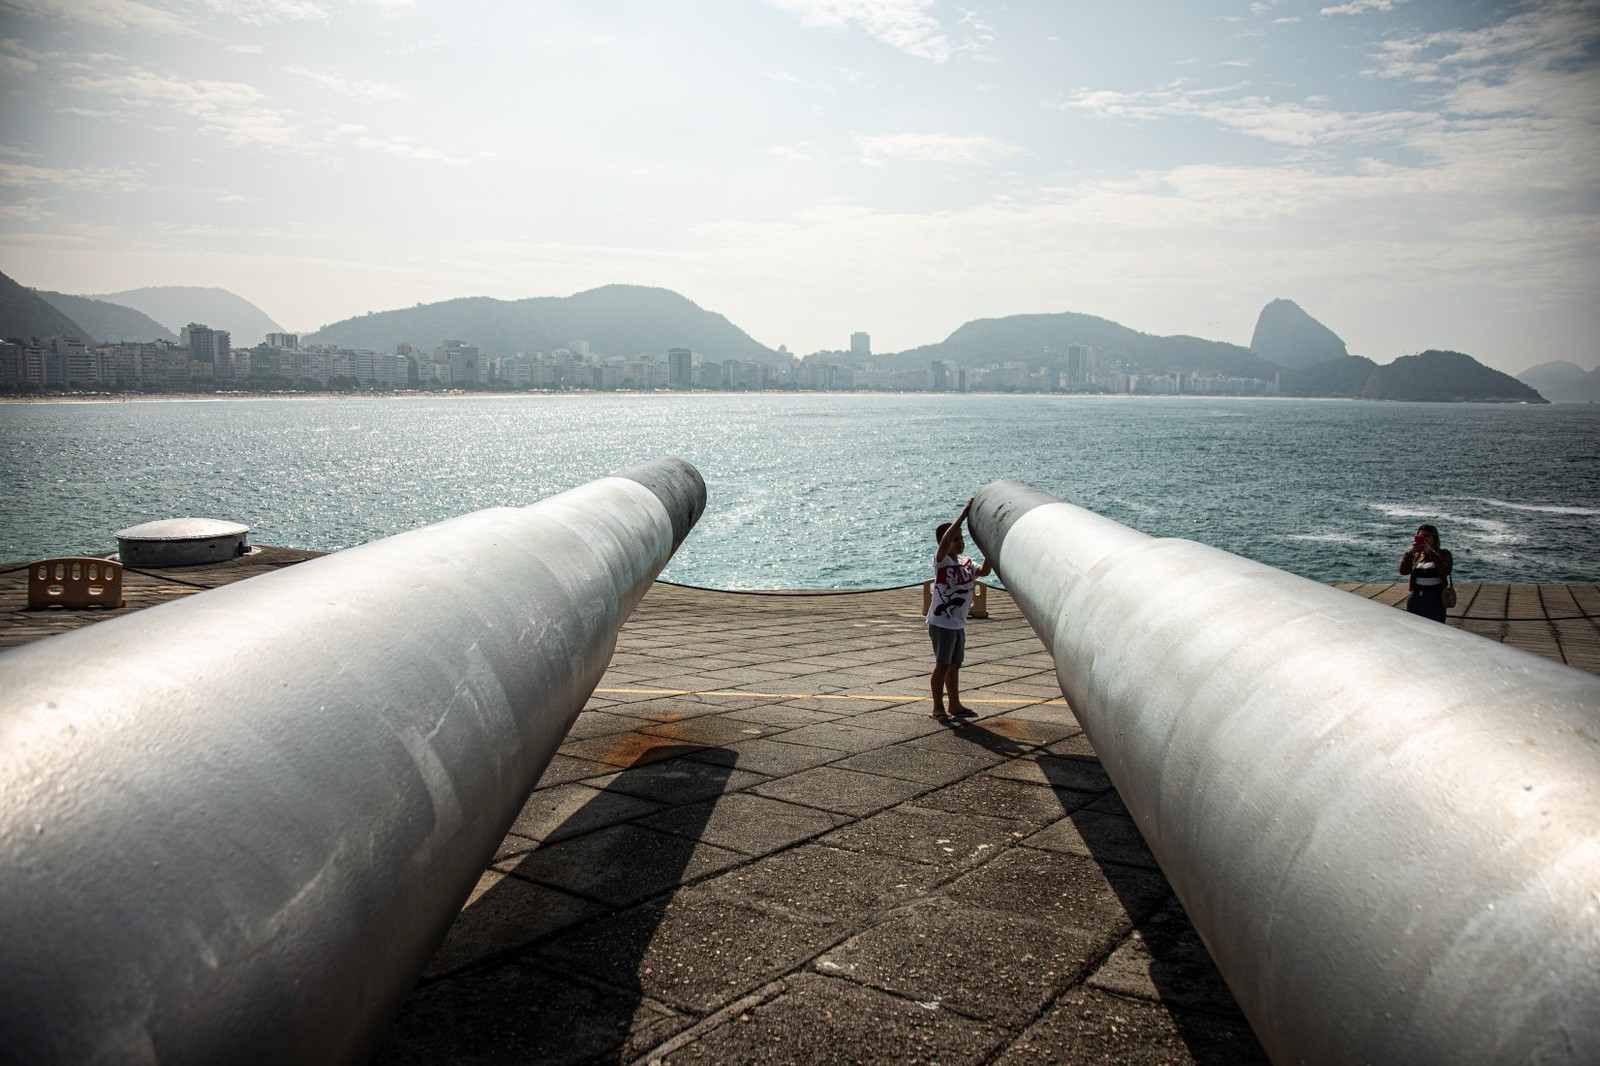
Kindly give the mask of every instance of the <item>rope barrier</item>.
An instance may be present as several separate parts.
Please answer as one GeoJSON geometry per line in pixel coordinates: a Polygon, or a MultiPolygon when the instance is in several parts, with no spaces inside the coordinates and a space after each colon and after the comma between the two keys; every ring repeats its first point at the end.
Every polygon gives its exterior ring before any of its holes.
{"type": "Polygon", "coordinates": [[[1600,615],[1583,614],[1558,616],[1534,616],[1526,617],[1504,616],[1473,616],[1457,614],[1449,614],[1449,618],[1465,622],[1547,622],[1581,620],[1600,622],[1600,615]]]}
{"type": "MultiPolygon", "coordinates": [[[[921,581],[898,585],[856,589],[790,590],[758,590],[715,588],[657,579],[656,584],[696,591],[737,596],[788,598],[834,597],[916,589],[921,587],[921,581]]],[[[1600,614],[1581,612],[1574,615],[1546,616],[1486,616],[1451,613],[1448,617],[1454,620],[1474,622],[1550,622],[1579,620],[1600,623],[1600,614]]],[[[189,581],[166,574],[160,574],[125,566],[123,572],[138,574],[152,579],[204,590],[219,587],[189,581]]],[[[0,570],[0,576],[25,570],[34,563],[25,563],[0,570]]],[[[991,586],[1003,591],[1003,586],[991,586]]],[[[1404,604],[1394,604],[1398,609],[1404,604]]]]}
{"type": "MultiPolygon", "coordinates": [[[[836,590],[754,590],[715,588],[657,579],[656,584],[697,591],[729,595],[788,598],[842,596],[906,590],[920,588],[921,582],[892,586],[836,590]]],[[[1492,616],[1449,614],[1449,618],[1475,622],[1546,622],[1582,620],[1600,623],[1600,615],[1582,613],[1574,615],[1548,616],[1492,616]]],[[[1403,610],[1403,603],[1390,605],[1403,610]]],[[[1004,591],[1003,586],[991,586],[1004,591]]]]}
{"type": "Polygon", "coordinates": [[[783,590],[755,590],[714,588],[657,579],[656,584],[698,591],[732,595],[793,598],[798,597],[821,597],[854,595],[921,588],[921,582],[902,585],[857,589],[783,590]]]}
{"type": "Polygon", "coordinates": [[[212,589],[220,586],[202,584],[163,574],[155,573],[130,567],[123,565],[124,573],[135,573],[155,580],[174,583],[204,590],[212,589]]]}

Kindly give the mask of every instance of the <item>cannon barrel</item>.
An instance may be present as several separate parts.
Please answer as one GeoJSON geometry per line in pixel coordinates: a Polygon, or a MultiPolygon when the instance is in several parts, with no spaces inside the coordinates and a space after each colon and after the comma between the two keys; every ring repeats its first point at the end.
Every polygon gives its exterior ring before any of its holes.
{"type": "Polygon", "coordinates": [[[1150,537],[1024,485],[997,481],[979,490],[970,520],[973,536],[1054,658],[1061,689],[1265,1049],[1276,1063],[1600,1063],[1600,678],[1197,543],[1150,537]]]}
{"type": "Polygon", "coordinates": [[[691,464],[664,457],[525,507],[483,510],[0,654],[0,1060],[22,1062],[324,1062],[368,1059],[608,665],[619,629],[705,509],[705,483],[691,464]]]}

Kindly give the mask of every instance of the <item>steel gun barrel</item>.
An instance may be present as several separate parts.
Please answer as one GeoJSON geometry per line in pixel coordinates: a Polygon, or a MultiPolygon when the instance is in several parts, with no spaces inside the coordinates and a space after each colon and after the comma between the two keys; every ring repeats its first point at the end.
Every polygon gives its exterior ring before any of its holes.
{"type": "Polygon", "coordinates": [[[0,1060],[22,1062],[336,1062],[368,1059],[606,668],[621,626],[703,512],[706,487],[693,465],[664,457],[525,507],[483,510],[0,654],[0,1060]]]}
{"type": "Polygon", "coordinates": [[[977,542],[1054,658],[1061,687],[1125,803],[1270,1057],[1283,1064],[1600,1063],[1600,678],[1191,541],[1153,538],[1021,484],[997,481],[979,491],[969,522],[977,542]]]}

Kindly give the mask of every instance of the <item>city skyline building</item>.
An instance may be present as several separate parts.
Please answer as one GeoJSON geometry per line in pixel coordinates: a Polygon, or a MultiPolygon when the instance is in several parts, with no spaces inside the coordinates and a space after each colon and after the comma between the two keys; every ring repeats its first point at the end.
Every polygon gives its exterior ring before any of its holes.
{"type": "Polygon", "coordinates": [[[673,388],[689,388],[693,383],[693,352],[687,348],[675,347],[668,349],[668,385],[673,388]]]}
{"type": "Polygon", "coordinates": [[[229,331],[214,329],[204,324],[191,322],[182,329],[182,342],[189,349],[190,377],[201,377],[224,378],[232,376],[231,353],[231,336],[229,331]]]}
{"type": "MultiPolygon", "coordinates": [[[[1283,380],[1233,377],[1208,370],[1140,367],[1081,343],[1034,350],[1029,356],[968,367],[950,359],[932,360],[916,367],[895,365],[883,357],[862,358],[845,352],[819,352],[783,366],[754,360],[704,358],[685,346],[667,349],[665,357],[640,352],[629,358],[559,349],[493,356],[462,340],[444,340],[428,354],[405,342],[392,352],[321,345],[300,348],[295,334],[273,333],[267,343],[231,352],[228,332],[189,322],[179,344],[164,341],[91,345],[71,336],[9,340],[0,346],[0,392],[101,390],[159,392],[373,390],[699,390],[756,391],[797,389],[821,391],[1107,393],[1226,395],[1282,395],[1283,380]]],[[[858,348],[869,341],[860,331],[851,338],[858,348]]]]}

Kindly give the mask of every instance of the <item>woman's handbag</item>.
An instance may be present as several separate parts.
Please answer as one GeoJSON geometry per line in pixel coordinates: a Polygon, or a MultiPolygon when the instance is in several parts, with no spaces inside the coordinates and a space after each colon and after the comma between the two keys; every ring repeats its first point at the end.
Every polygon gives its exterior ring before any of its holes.
{"type": "Polygon", "coordinates": [[[1442,600],[1443,606],[1447,609],[1455,608],[1457,601],[1457,596],[1452,582],[1449,582],[1442,591],[1442,600]]]}

